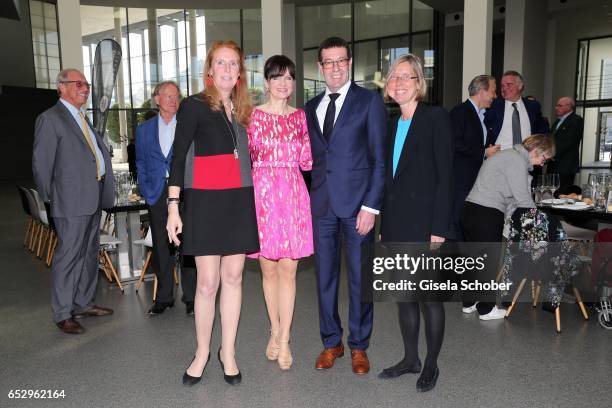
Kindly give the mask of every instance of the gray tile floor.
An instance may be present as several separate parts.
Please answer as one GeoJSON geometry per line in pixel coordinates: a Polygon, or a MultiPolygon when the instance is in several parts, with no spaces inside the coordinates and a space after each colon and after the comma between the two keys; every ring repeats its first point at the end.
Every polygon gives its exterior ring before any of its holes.
{"type": "MultiPolygon", "coordinates": [[[[391,381],[378,380],[376,373],[402,357],[394,304],[375,304],[375,327],[369,352],[373,371],[364,377],[352,374],[347,356],[339,360],[333,369],[321,373],[313,368],[314,360],[321,349],[318,333],[317,302],[312,261],[304,261],[298,273],[298,292],[292,341],[295,364],[289,372],[283,372],[264,356],[268,327],[257,263],[249,262],[245,271],[243,308],[237,344],[238,362],[244,376],[242,385],[233,388],[225,384],[217,361],[213,358],[206,369],[202,383],[192,388],[182,387],[181,376],[195,348],[193,322],[180,303],[162,315],[151,318],[146,315],[151,299],[151,282],[138,295],[130,285],[124,294],[101,278],[98,288],[97,303],[115,308],[114,316],[85,320],[87,333],[80,336],[63,335],[52,323],[49,302],[50,271],[22,247],[24,220],[14,185],[1,185],[0,244],[0,407],[401,407],[611,407],[612,331],[604,331],[594,320],[584,323],[573,305],[564,305],[562,314],[563,334],[555,334],[553,315],[521,304],[509,321],[480,322],[475,316],[462,315],[459,304],[447,304],[446,338],[439,362],[441,373],[437,388],[430,393],[418,394],[415,390],[416,375],[407,375],[391,381]],[[65,398],[57,400],[11,400],[7,398],[10,389],[40,389],[65,390],[65,398]]],[[[341,288],[341,314],[345,319],[347,307],[346,285],[341,288]]],[[[216,350],[219,344],[219,328],[216,324],[211,349],[216,350]]]]}

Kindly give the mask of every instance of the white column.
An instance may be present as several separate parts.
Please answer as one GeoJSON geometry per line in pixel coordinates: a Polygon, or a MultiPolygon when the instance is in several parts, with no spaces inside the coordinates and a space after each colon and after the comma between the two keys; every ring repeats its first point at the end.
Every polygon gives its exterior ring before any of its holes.
{"type": "Polygon", "coordinates": [[[61,61],[61,65],[62,69],[73,68],[83,71],[82,35],[81,25],[80,4],[80,0],[57,0],[57,7],[59,35],[61,61]]]}
{"type": "Polygon", "coordinates": [[[262,48],[264,60],[273,55],[279,54],[283,53],[283,0],[261,0],[262,28],[262,48]]]}
{"type": "Polygon", "coordinates": [[[513,0],[506,2],[505,21],[504,54],[504,71],[513,70],[523,73],[523,69],[525,38],[525,18],[526,0],[513,0]]]}
{"type": "Polygon", "coordinates": [[[490,74],[491,70],[492,37],[493,15],[493,0],[464,0],[464,10],[463,63],[462,90],[463,100],[467,99],[468,95],[467,88],[470,82],[475,76],[485,74],[490,74]]]}

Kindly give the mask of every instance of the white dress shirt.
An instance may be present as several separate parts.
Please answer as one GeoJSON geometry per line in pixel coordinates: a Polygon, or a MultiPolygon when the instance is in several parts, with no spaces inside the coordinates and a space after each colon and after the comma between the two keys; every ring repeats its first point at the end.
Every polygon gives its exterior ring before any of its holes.
{"type": "MultiPolygon", "coordinates": [[[[158,134],[160,147],[163,155],[167,158],[173,143],[177,121],[176,120],[176,115],[173,116],[169,123],[166,124],[160,114],[158,117],[158,134]]],[[[168,171],[166,171],[166,177],[169,177],[168,171]]]]}
{"type": "MultiPolygon", "coordinates": [[[[317,119],[321,130],[322,131],[324,124],[325,117],[328,106],[330,102],[329,94],[332,93],[326,86],[325,95],[321,100],[316,110],[317,119]]],[[[349,89],[351,85],[351,81],[349,79],[342,87],[335,92],[340,94],[336,100],[335,103],[336,108],[335,112],[334,125],[341,110],[347,94],[349,89]]],[[[361,209],[377,215],[381,212],[379,210],[373,209],[363,205],[362,204],[361,209]]]]}
{"type": "Polygon", "coordinates": [[[483,132],[483,146],[487,147],[486,146],[487,134],[487,130],[485,124],[484,125],[484,120],[486,109],[482,108],[483,109],[479,108],[478,107],[474,101],[470,98],[468,98],[476,112],[479,118],[483,132]]]}
{"type": "MultiPolygon", "coordinates": [[[[512,118],[514,110],[512,104],[514,103],[505,99],[505,107],[503,124],[498,137],[496,143],[501,145],[501,150],[512,148],[513,144],[512,123],[512,118]]],[[[522,141],[531,135],[531,127],[529,117],[521,97],[516,103],[520,121],[521,129],[521,137],[522,141]]]]}

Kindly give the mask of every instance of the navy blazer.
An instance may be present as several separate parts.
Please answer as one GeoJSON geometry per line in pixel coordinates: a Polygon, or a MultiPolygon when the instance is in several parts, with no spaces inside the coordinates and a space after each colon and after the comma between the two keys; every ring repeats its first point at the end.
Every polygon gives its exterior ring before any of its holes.
{"type": "Polygon", "coordinates": [[[450,115],[453,133],[453,163],[454,185],[453,210],[451,230],[452,233],[450,237],[456,240],[462,240],[459,218],[464,202],[474,184],[484,159],[485,149],[485,142],[482,125],[473,105],[469,99],[450,110],[450,115]]]}
{"type": "Polygon", "coordinates": [[[386,110],[380,95],[352,83],[348,90],[347,94],[334,126],[329,144],[324,138],[317,119],[316,110],[325,93],[320,94],[304,105],[311,142],[313,165],[311,176],[311,204],[313,216],[324,216],[330,208],[340,218],[355,218],[362,205],[380,211],[384,187],[385,172],[386,126],[386,110]]]}
{"type": "MultiPolygon", "coordinates": [[[[487,146],[496,143],[504,121],[505,101],[502,97],[494,100],[491,106],[485,113],[485,123],[488,133],[487,142],[487,146]]],[[[548,124],[542,115],[540,104],[536,101],[530,100],[523,97],[522,100],[525,106],[529,118],[532,134],[545,134],[549,132],[549,128],[548,124]]]]}
{"type": "Polygon", "coordinates": [[[172,147],[167,157],[163,155],[159,141],[159,130],[158,126],[159,114],[138,126],[136,130],[136,162],[139,190],[148,205],[152,205],[156,203],[166,187],[166,172],[169,173],[172,156],[172,147]]]}

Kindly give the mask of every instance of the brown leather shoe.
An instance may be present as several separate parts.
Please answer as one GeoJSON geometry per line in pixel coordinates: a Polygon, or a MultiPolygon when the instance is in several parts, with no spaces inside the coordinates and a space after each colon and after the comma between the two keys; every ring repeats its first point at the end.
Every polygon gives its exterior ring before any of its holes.
{"type": "Polygon", "coordinates": [[[365,351],[361,350],[353,349],[351,352],[352,365],[352,369],[354,373],[359,375],[368,373],[370,369],[370,365],[368,357],[365,351]]]}
{"type": "Polygon", "coordinates": [[[85,331],[83,327],[76,321],[74,319],[70,318],[56,323],[57,327],[65,333],[68,334],[81,334],[85,331]]]}
{"type": "Polygon", "coordinates": [[[93,305],[92,307],[85,311],[75,314],[74,317],[76,319],[85,318],[83,317],[104,316],[113,314],[113,310],[109,308],[105,308],[97,305],[93,305]]]}
{"type": "Polygon", "coordinates": [[[315,368],[318,369],[327,369],[331,368],[334,364],[335,359],[344,356],[344,347],[342,342],[339,342],[335,347],[329,348],[324,349],[316,359],[315,368]]]}

